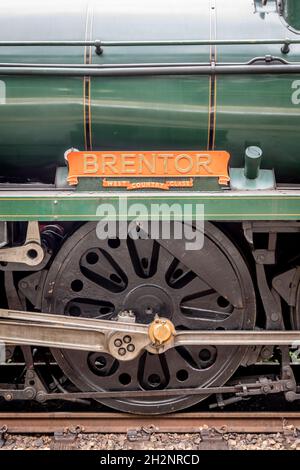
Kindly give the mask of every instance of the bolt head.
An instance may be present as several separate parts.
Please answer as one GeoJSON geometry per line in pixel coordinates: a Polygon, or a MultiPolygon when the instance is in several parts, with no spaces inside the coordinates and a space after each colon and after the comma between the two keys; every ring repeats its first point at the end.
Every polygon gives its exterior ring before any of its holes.
{"type": "Polygon", "coordinates": [[[289,402],[293,402],[295,399],[295,393],[293,392],[287,392],[285,395],[286,400],[289,402]]]}
{"type": "Polygon", "coordinates": [[[35,392],[33,388],[27,388],[25,391],[26,398],[30,399],[34,398],[35,394],[35,392]]]}
{"type": "Polygon", "coordinates": [[[290,390],[291,390],[295,387],[294,386],[293,382],[289,381],[286,383],[286,387],[290,390]]]}
{"type": "Polygon", "coordinates": [[[124,356],[126,353],[126,349],[122,347],[118,350],[118,354],[121,356],[124,356]]]}

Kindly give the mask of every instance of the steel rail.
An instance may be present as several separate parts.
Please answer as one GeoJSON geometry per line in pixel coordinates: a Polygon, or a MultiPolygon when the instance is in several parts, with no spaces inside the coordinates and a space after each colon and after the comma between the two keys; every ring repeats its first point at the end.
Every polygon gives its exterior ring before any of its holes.
{"type": "Polygon", "coordinates": [[[92,77],[135,76],[146,76],[201,75],[235,75],[254,74],[258,75],[265,74],[300,74],[300,63],[290,63],[273,65],[275,64],[258,65],[250,64],[228,65],[221,64],[201,65],[175,65],[149,66],[145,65],[135,66],[129,66],[123,65],[119,67],[100,66],[95,68],[86,66],[78,67],[68,67],[60,66],[56,67],[48,66],[28,66],[24,65],[18,66],[0,66],[0,75],[5,76],[62,76],[79,77],[88,76],[92,77]]]}
{"type": "Polygon", "coordinates": [[[18,433],[31,434],[38,433],[51,434],[57,431],[70,430],[76,430],[86,433],[127,433],[128,429],[150,427],[157,432],[163,433],[178,432],[176,433],[198,432],[205,427],[214,428],[224,433],[228,432],[247,433],[275,433],[294,428],[300,428],[300,412],[188,412],[154,416],[132,415],[123,413],[107,412],[37,412],[33,413],[1,412],[0,417],[0,428],[7,428],[7,432],[14,434],[18,433]]]}

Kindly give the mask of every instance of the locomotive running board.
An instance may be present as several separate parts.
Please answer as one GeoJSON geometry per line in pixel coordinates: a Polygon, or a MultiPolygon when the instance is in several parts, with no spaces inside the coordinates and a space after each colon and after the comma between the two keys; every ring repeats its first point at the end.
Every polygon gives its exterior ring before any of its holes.
{"type": "MultiPolygon", "coordinates": [[[[149,220],[156,220],[151,210],[151,204],[180,204],[182,208],[188,207],[191,212],[191,220],[196,219],[198,205],[202,205],[204,210],[203,216],[205,220],[214,221],[247,221],[251,220],[274,221],[300,221],[300,186],[288,188],[279,186],[277,190],[243,190],[203,191],[158,192],[144,191],[134,194],[123,191],[116,192],[112,191],[84,191],[44,189],[37,190],[21,188],[9,189],[0,185],[0,221],[7,221],[71,221],[98,221],[102,219],[100,208],[102,203],[111,205],[116,220],[132,220],[129,215],[133,206],[142,202],[146,207],[149,220]]],[[[173,217],[182,220],[182,211],[178,211],[173,217]]]]}
{"type": "Polygon", "coordinates": [[[0,309],[0,341],[7,344],[30,345],[56,348],[102,352],[106,352],[120,360],[131,360],[139,355],[141,351],[145,349],[153,353],[161,353],[172,347],[214,345],[243,346],[275,345],[280,346],[300,346],[300,331],[176,331],[169,319],[157,318],[149,325],[134,323],[134,315],[129,312],[121,312],[116,321],[109,321],[86,318],[74,318],[66,316],[4,309],[0,309]]]}

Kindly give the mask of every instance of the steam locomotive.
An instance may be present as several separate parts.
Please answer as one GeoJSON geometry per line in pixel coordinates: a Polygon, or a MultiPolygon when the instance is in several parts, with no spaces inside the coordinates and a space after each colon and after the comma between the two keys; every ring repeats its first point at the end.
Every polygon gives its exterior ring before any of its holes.
{"type": "Polygon", "coordinates": [[[300,323],[300,259],[299,254],[300,210],[300,2],[295,0],[188,0],[179,3],[171,0],[133,1],[54,0],[47,2],[13,0],[0,5],[0,324],[1,358],[0,397],[7,401],[91,401],[127,412],[157,414],[185,409],[205,399],[213,406],[224,406],[253,396],[281,394],[289,403],[299,399],[297,364],[300,323]],[[188,230],[203,243],[188,249],[188,230]],[[163,237],[163,223],[169,221],[170,235],[163,237]],[[20,370],[24,370],[7,378],[8,370],[20,370]],[[104,227],[112,229],[104,238],[104,227]]]}

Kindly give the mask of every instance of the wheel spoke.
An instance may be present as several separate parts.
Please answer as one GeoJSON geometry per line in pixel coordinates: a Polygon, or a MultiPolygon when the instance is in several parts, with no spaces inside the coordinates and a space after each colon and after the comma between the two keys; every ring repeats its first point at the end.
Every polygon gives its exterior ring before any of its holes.
{"type": "Polygon", "coordinates": [[[105,242],[105,252],[107,252],[119,267],[125,272],[129,286],[132,281],[136,279],[136,273],[134,269],[130,247],[128,244],[128,240],[122,239],[110,239],[105,242]]]}
{"type": "Polygon", "coordinates": [[[107,320],[115,316],[116,307],[110,302],[97,301],[93,301],[89,299],[73,299],[66,305],[65,312],[72,316],[78,317],[81,316],[88,318],[107,320]]]}
{"type": "Polygon", "coordinates": [[[136,275],[144,279],[152,277],[157,270],[157,264],[159,257],[159,246],[155,240],[138,238],[140,239],[135,240],[128,238],[127,244],[131,259],[132,264],[134,268],[136,275]]]}
{"type": "Polygon", "coordinates": [[[215,330],[217,329],[222,330],[222,329],[226,330],[239,329],[238,327],[242,322],[243,319],[241,310],[236,309],[229,314],[224,314],[223,319],[219,312],[217,312],[217,316],[214,312],[199,309],[198,316],[190,316],[182,314],[177,313],[176,318],[177,324],[181,327],[186,329],[197,330],[215,330]]]}
{"type": "MultiPolygon", "coordinates": [[[[158,240],[159,243],[176,258],[207,283],[211,288],[222,296],[229,299],[230,303],[236,307],[242,308],[243,304],[241,291],[233,267],[226,256],[220,250],[216,250],[216,245],[206,236],[203,249],[197,251],[197,257],[194,251],[186,252],[185,245],[186,240],[178,240],[174,239],[168,240],[158,240]],[[226,282],[224,282],[224,276],[226,276],[226,282]]],[[[178,224],[179,222],[174,222],[178,224]]]]}
{"type": "Polygon", "coordinates": [[[166,374],[166,369],[162,355],[151,354],[146,352],[141,356],[139,367],[139,379],[141,384],[144,389],[154,390],[155,389],[162,389],[166,387],[168,382],[168,378],[166,374]]]}
{"type": "Polygon", "coordinates": [[[154,274],[151,278],[151,282],[155,283],[162,287],[166,288],[167,286],[166,276],[167,272],[171,265],[171,264],[174,260],[174,258],[172,254],[171,254],[166,250],[162,247],[158,245],[159,247],[159,258],[158,258],[156,270],[154,274]]]}
{"type": "Polygon", "coordinates": [[[178,303],[178,305],[184,303],[184,304],[188,303],[192,303],[197,304],[198,300],[203,301],[201,302],[207,301],[207,303],[210,303],[210,297],[214,296],[214,299],[217,295],[214,290],[209,287],[208,284],[198,277],[193,277],[190,281],[186,283],[181,287],[177,288],[173,288],[172,294],[178,303]]]}
{"type": "Polygon", "coordinates": [[[199,381],[202,382],[203,378],[200,378],[203,371],[200,370],[190,362],[184,358],[182,354],[177,349],[173,348],[166,353],[167,372],[169,379],[168,384],[168,388],[184,388],[195,387],[199,386],[199,381]]]}
{"type": "Polygon", "coordinates": [[[106,376],[103,381],[103,387],[108,390],[135,390],[140,389],[140,386],[137,373],[138,373],[138,359],[134,359],[136,360],[130,361],[130,369],[128,366],[128,362],[124,361],[118,362],[118,366],[115,371],[110,375],[106,376]]]}
{"type": "Polygon", "coordinates": [[[67,288],[68,284],[63,286],[62,287],[60,294],[57,298],[57,302],[58,306],[63,306],[64,309],[72,302],[82,303],[94,305],[99,305],[99,309],[104,304],[113,305],[116,312],[122,309],[123,293],[113,292],[100,286],[83,276],[78,276],[74,281],[79,281],[72,287],[74,280],[69,283],[69,288],[67,288]]]}

